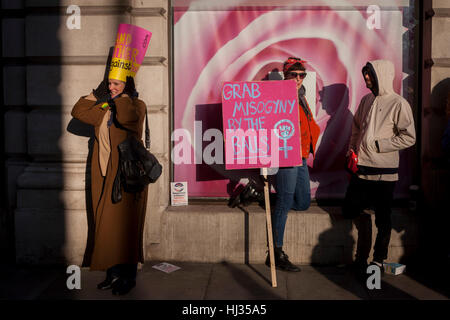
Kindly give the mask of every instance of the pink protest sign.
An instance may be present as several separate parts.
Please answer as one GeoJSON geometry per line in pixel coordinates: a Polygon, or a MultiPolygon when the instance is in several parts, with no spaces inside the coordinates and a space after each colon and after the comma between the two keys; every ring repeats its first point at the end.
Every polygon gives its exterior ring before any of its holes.
{"type": "Polygon", "coordinates": [[[226,169],[264,168],[273,167],[284,167],[301,165],[300,139],[298,99],[295,81],[280,81],[225,82],[222,91],[222,102],[223,124],[225,140],[226,169]]]}
{"type": "Polygon", "coordinates": [[[127,76],[131,76],[134,77],[139,68],[142,63],[152,35],[150,31],[134,25],[126,24],[120,24],[118,28],[114,50],[110,66],[109,78],[125,81],[127,76]]]}

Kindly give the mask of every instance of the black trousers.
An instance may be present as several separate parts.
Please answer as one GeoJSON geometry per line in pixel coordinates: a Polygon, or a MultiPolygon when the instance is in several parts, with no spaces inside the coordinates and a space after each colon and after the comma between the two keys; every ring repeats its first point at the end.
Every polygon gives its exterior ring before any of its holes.
{"type": "Polygon", "coordinates": [[[136,279],[137,271],[137,264],[117,264],[112,267],[107,269],[107,276],[111,276],[124,278],[130,280],[134,280],[136,279]]]}
{"type": "MultiPolygon", "coordinates": [[[[375,207],[375,224],[377,228],[377,234],[374,248],[373,261],[381,262],[387,258],[392,226],[391,219],[391,209],[395,185],[395,181],[373,181],[361,179],[353,174],[345,196],[343,210],[343,214],[345,218],[353,219],[359,217],[363,210],[371,206],[375,207]]],[[[367,260],[368,256],[364,257],[357,253],[357,260],[367,260]]],[[[367,235],[365,238],[371,238],[371,235],[367,235]]]]}

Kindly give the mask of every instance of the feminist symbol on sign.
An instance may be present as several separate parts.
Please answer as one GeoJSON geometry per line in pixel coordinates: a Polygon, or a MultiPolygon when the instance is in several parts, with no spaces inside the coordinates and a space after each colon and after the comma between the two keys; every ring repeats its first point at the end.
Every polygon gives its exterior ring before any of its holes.
{"type": "Polygon", "coordinates": [[[276,123],[274,127],[276,134],[278,138],[283,140],[284,142],[284,146],[278,149],[284,151],[284,156],[286,160],[288,156],[287,150],[288,151],[293,149],[293,148],[287,146],[287,140],[291,138],[295,132],[295,128],[293,124],[290,120],[286,119],[282,119],[276,123]]]}
{"type": "Polygon", "coordinates": [[[145,49],[147,45],[149,35],[147,34],[144,39],[143,42],[142,47],[145,49]]]}

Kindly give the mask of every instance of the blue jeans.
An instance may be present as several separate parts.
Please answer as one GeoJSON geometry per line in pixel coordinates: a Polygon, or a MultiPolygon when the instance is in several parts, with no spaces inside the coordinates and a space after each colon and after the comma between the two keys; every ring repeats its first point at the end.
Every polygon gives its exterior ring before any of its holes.
{"type": "Polygon", "coordinates": [[[276,190],[277,194],[276,203],[272,216],[272,226],[274,238],[274,243],[276,247],[282,247],[285,227],[289,210],[291,209],[299,211],[307,210],[309,208],[311,199],[310,184],[310,180],[306,159],[303,159],[302,166],[280,168],[276,176],[276,190]]]}

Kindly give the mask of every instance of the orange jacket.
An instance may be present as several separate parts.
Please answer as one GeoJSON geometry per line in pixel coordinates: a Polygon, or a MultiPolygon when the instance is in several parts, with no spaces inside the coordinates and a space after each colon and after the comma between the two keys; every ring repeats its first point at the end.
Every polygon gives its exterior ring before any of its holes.
{"type": "MultiPolygon", "coordinates": [[[[314,156],[315,152],[316,144],[320,134],[320,128],[317,124],[311,115],[311,120],[309,120],[299,103],[299,114],[300,122],[301,140],[302,158],[308,158],[310,151],[314,156]]],[[[312,113],[307,102],[307,107],[312,115],[312,113]]]]}

